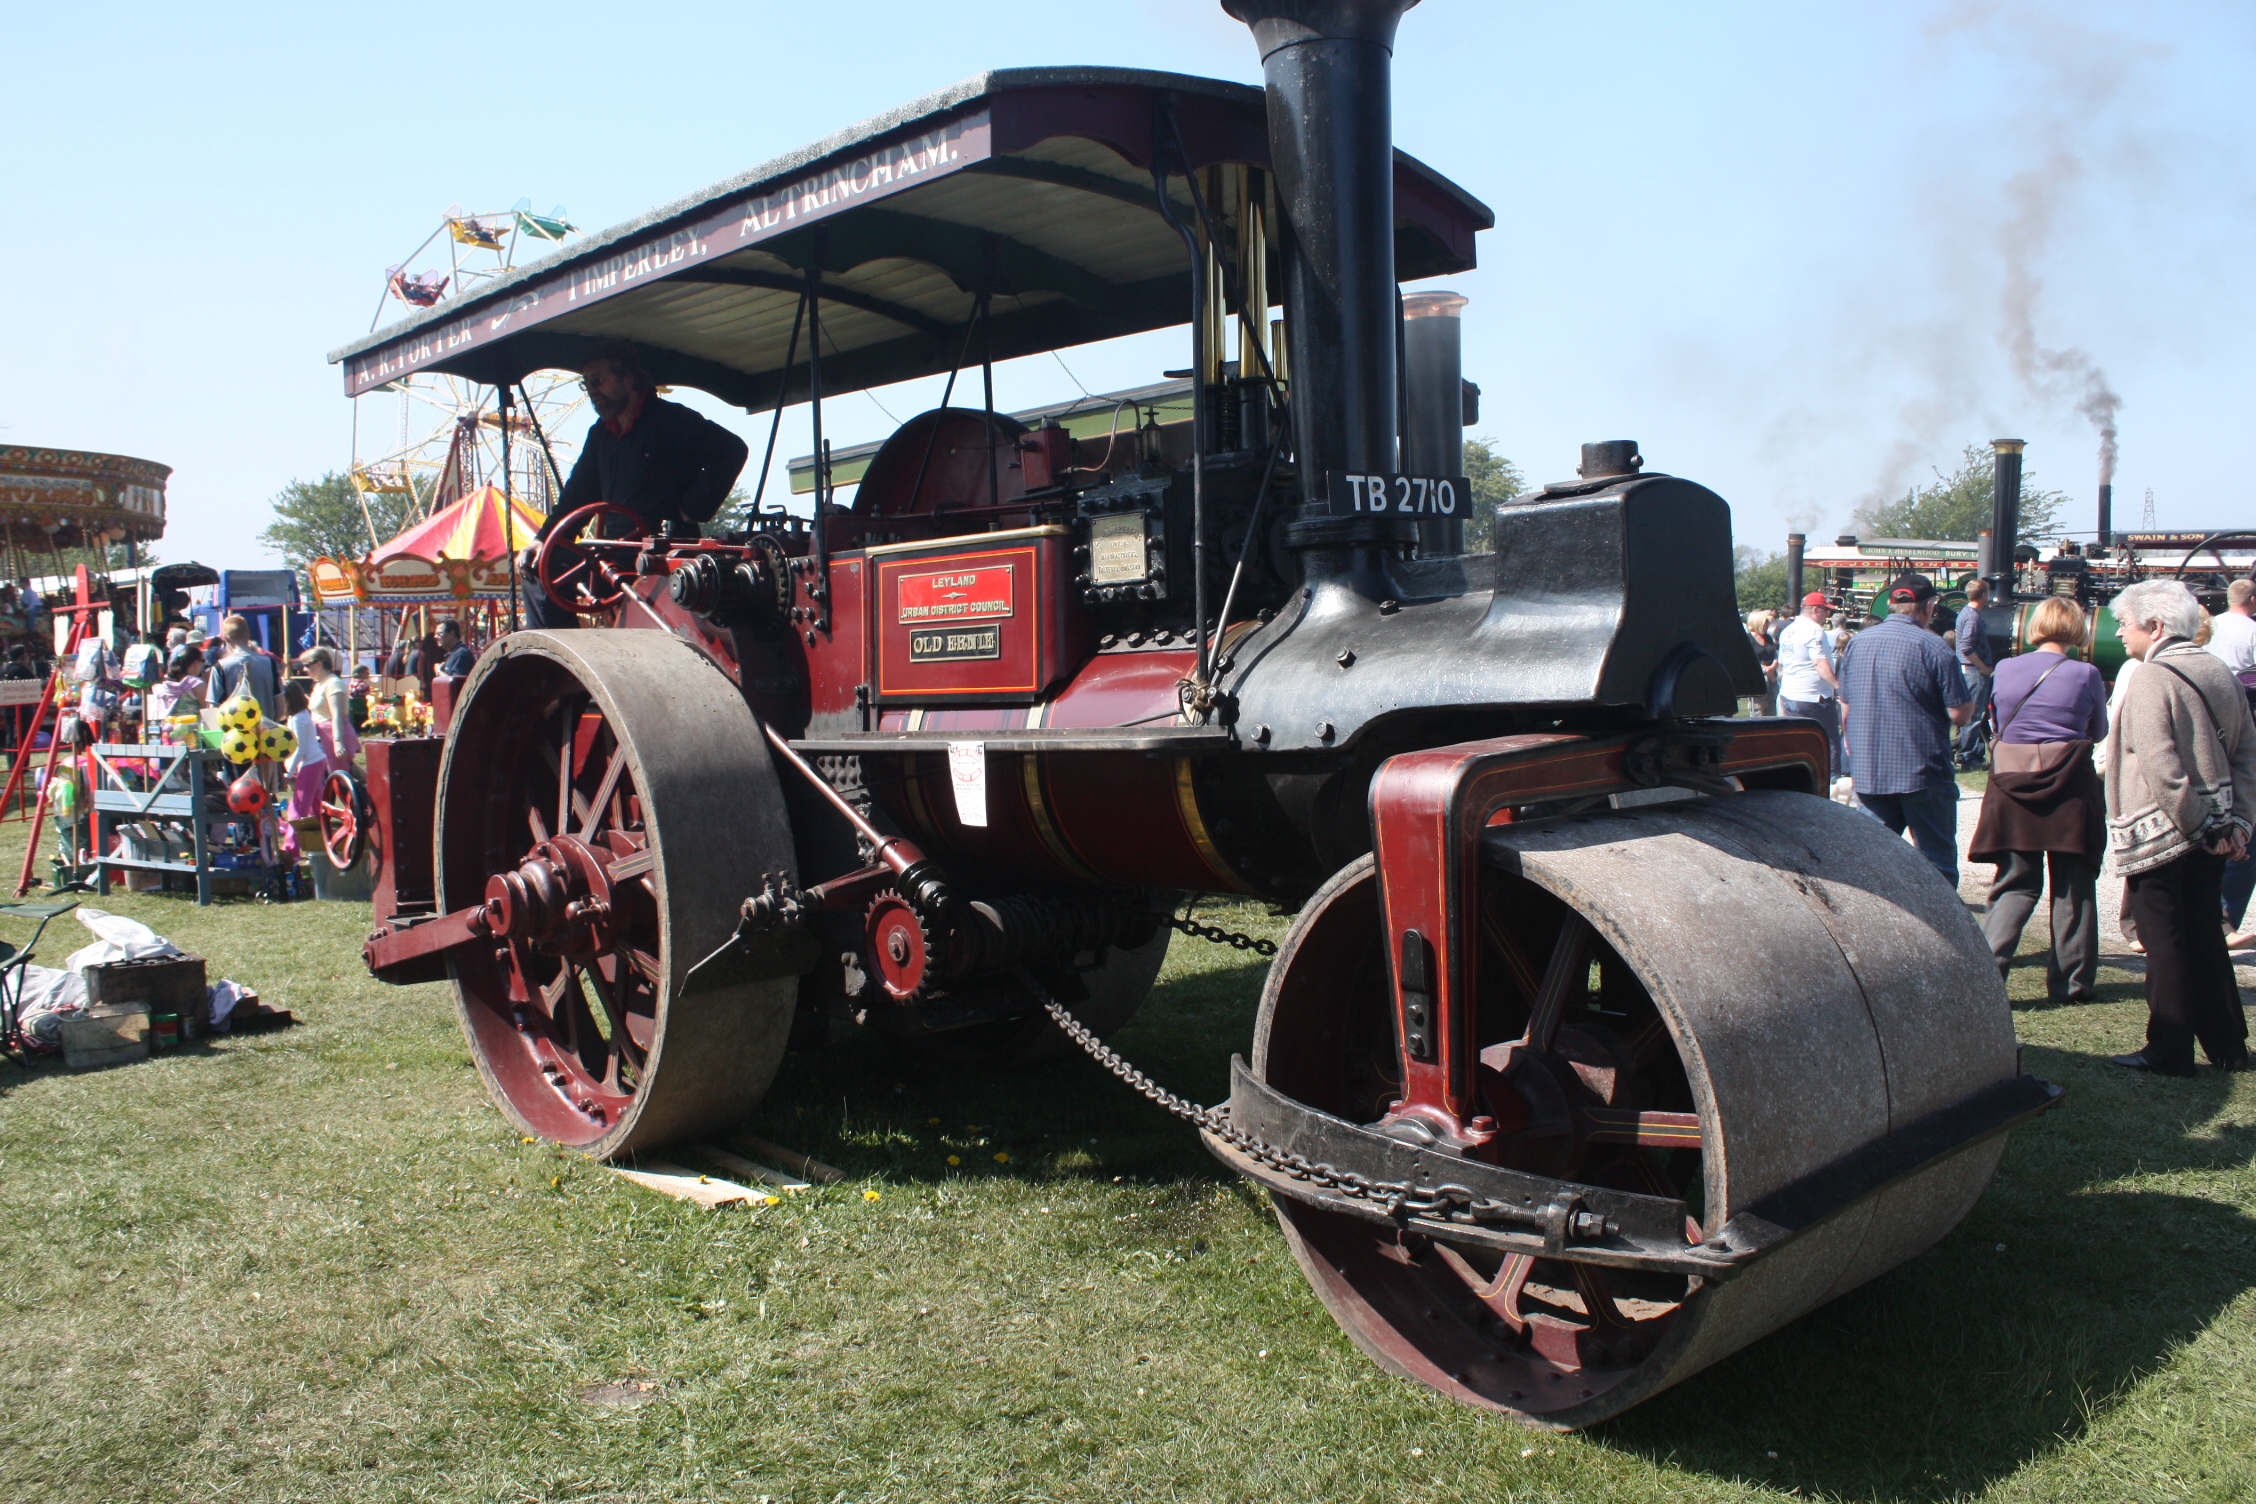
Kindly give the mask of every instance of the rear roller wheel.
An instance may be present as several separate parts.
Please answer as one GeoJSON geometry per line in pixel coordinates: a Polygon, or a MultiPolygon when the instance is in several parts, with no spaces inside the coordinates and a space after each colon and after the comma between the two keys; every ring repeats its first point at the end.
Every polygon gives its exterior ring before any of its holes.
{"type": "Polygon", "coordinates": [[[709,1130],[741,1117],[760,1100],[778,1067],[792,1018],[795,979],[743,982],[718,967],[691,980],[690,970],[733,935],[741,902],[769,873],[796,877],[780,789],[757,722],[736,689],[714,665],[666,633],[583,630],[510,634],[482,659],[464,687],[441,770],[438,821],[441,911],[487,901],[498,918],[492,944],[458,948],[449,955],[459,1014],[478,1067],[497,1103],[521,1129],[603,1158],[709,1130]]]}
{"type": "MultiPolygon", "coordinates": [[[[1562,1179],[1684,1199],[1705,1236],[1742,1208],[1868,1141],[2015,1072],[2011,1016],[1980,936],[1933,869],[1876,821],[1807,795],[1754,793],[1492,829],[1484,843],[1476,976],[1477,1088],[1498,1132],[1486,1153],[1506,1166],[1562,1179]]],[[[1381,1365],[1467,1402],[1564,1430],[1608,1417],[1926,1248],[1956,1224],[1989,1180],[2004,1142],[1996,1138],[1899,1181],[1723,1283],[1491,1251],[1391,1229],[1280,1197],[1276,1209],[1302,1272],[1349,1336],[1381,1365]]],[[[1271,972],[1256,1030],[1254,1071],[1287,1095],[1357,1123],[1377,1122],[1401,1092],[1375,870],[1368,856],[1335,876],[1305,907],[1271,972]]]]}

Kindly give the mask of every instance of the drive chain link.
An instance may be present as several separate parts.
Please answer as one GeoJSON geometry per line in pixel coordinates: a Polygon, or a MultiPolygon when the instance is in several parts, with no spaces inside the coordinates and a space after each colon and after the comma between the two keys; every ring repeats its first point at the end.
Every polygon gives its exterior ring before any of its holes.
{"type": "MultiPolygon", "coordinates": [[[[1282,1149],[1234,1126],[1226,1105],[1204,1108],[1162,1087],[1104,1043],[1056,1000],[1023,968],[1019,974],[1057,1026],[1099,1064],[1150,1101],[1177,1118],[1217,1138],[1256,1161],[1297,1179],[1384,1207],[1390,1217],[1420,1216],[1469,1223],[1499,1219],[1497,1214],[1514,1210],[1460,1186],[1416,1187],[1407,1182],[1380,1181],[1282,1149]]],[[[1243,948],[1269,943],[1253,941],[1243,948]]]]}
{"type": "Polygon", "coordinates": [[[1185,916],[1170,916],[1168,923],[1172,929],[1190,936],[1216,943],[1226,944],[1241,951],[1248,951],[1264,957],[1274,957],[1278,950],[1276,942],[1199,923],[1185,916]]]}

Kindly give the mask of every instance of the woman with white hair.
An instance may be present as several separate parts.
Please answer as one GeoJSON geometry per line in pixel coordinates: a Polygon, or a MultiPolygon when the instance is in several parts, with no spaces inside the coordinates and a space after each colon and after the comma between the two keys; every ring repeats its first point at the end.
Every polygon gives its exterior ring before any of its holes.
{"type": "Polygon", "coordinates": [[[2126,653],[2142,665],[2108,733],[2104,784],[2111,859],[2126,879],[2128,905],[2146,954],[2149,1016],[2146,1047],[2112,1061],[2125,1068],[2175,1076],[2193,1076],[2196,1040],[2214,1066],[2231,1072],[2248,1069],[2247,1029],[2220,919],[2220,889],[2226,862],[2246,855],[2256,798],[2256,730],[2243,689],[2221,660],[2195,645],[2204,614],[2197,600],[2177,582],[2157,580],[2131,585],[2111,605],[2126,653]]]}

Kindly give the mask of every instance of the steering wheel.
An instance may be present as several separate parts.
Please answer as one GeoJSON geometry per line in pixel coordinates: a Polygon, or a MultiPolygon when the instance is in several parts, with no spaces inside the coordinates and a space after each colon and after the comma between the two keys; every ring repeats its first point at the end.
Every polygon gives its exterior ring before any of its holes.
{"type": "Polygon", "coordinates": [[[642,515],[615,504],[601,502],[580,508],[562,518],[539,545],[535,574],[542,589],[559,608],[583,615],[616,605],[628,592],[633,574],[621,571],[589,545],[643,542],[650,536],[642,515]],[[621,538],[580,540],[594,522],[607,516],[626,521],[629,529],[621,538]]]}
{"type": "Polygon", "coordinates": [[[354,773],[344,768],[330,772],[324,781],[319,798],[318,827],[323,845],[333,865],[341,871],[353,867],[363,853],[373,810],[364,785],[354,773]]]}

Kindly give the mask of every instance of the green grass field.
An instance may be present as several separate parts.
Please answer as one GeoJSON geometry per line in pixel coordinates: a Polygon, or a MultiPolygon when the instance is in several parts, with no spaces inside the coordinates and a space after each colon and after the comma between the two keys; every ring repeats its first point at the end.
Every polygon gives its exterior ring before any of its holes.
{"type": "MultiPolygon", "coordinates": [[[[2136,979],[2110,971],[2103,1004],[2018,1014],[2029,1068],[2069,1086],[2068,1105],[2016,1139],[1989,1197],[1935,1250],[1595,1432],[1542,1436],[1383,1376],[1346,1343],[1302,1284],[1263,1205],[1209,1161],[1190,1134],[1080,1059],[1008,1076],[968,1074],[859,1037],[793,1057],[752,1130],[845,1168],[850,1179],[761,1210],[686,1207],[509,1130],[485,1100],[441,988],[383,989],[361,973],[364,905],[218,906],[120,893],[107,906],[142,919],[306,1022],[85,1077],[0,1064],[0,1394],[9,1442],[0,1498],[43,1501],[514,1500],[1028,1500],[2227,1500],[2256,1496],[2256,1082],[2207,1072],[2191,1082],[2126,1077],[2102,1062],[2142,1037],[2136,979]],[[639,1404],[591,1403],[588,1390],[629,1380],[639,1404]]],[[[1210,1101],[1224,1094],[1228,1054],[1247,1047],[1260,970],[1236,952],[1179,939],[1163,983],[1119,1045],[1163,1081],[1210,1101]]],[[[2042,996],[2041,961],[2016,973],[2015,997],[2042,996]]],[[[68,920],[43,949],[52,962],[82,941],[68,920]]],[[[1223,921],[1277,932],[1282,924],[1245,909],[1223,921]]]]}

